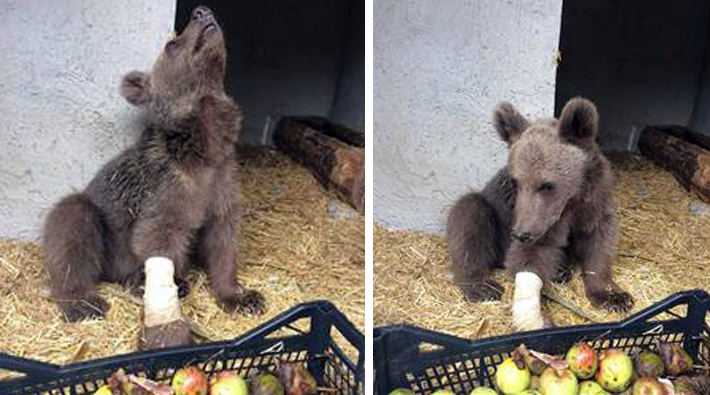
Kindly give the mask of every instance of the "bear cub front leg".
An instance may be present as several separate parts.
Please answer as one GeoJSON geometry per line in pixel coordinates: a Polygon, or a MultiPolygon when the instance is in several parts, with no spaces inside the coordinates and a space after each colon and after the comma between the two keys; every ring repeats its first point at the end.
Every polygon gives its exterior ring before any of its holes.
{"type": "Polygon", "coordinates": [[[238,312],[244,314],[262,314],[265,310],[265,300],[262,294],[255,290],[248,289],[238,282],[237,273],[240,263],[236,248],[236,236],[238,232],[238,219],[236,214],[228,214],[211,218],[205,225],[200,233],[198,252],[200,261],[206,265],[209,281],[221,308],[227,313],[238,312]]]}
{"type": "Polygon", "coordinates": [[[616,230],[616,221],[612,218],[606,218],[600,224],[598,228],[591,232],[577,233],[572,236],[569,250],[571,259],[581,264],[584,283],[587,297],[593,306],[605,308],[613,312],[627,313],[633,306],[634,301],[630,294],[617,285],[613,280],[612,272],[616,230]]]}
{"type": "Polygon", "coordinates": [[[563,262],[564,256],[562,249],[556,246],[542,245],[532,245],[517,241],[513,241],[507,252],[505,266],[515,279],[515,285],[512,309],[513,324],[517,331],[530,331],[554,326],[552,320],[543,313],[541,304],[542,290],[543,286],[551,281],[557,274],[563,262]]]}
{"type": "Polygon", "coordinates": [[[449,255],[453,265],[454,282],[462,291],[468,300],[472,302],[500,300],[503,292],[503,287],[497,282],[489,277],[490,270],[498,266],[503,259],[503,254],[500,240],[503,235],[499,228],[497,217],[494,208],[488,203],[483,195],[474,192],[465,195],[456,202],[449,213],[446,230],[449,249],[449,255]]]}

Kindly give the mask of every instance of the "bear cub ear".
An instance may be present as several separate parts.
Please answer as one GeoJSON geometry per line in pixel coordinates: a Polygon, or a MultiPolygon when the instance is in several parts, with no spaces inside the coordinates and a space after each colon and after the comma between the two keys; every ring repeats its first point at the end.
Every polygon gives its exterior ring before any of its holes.
{"type": "Polygon", "coordinates": [[[493,113],[493,122],[496,130],[502,139],[504,141],[510,146],[530,125],[529,121],[515,109],[513,105],[507,102],[501,102],[495,109],[493,113]]]}
{"type": "Polygon", "coordinates": [[[137,71],[131,71],[122,78],[119,88],[119,93],[130,103],[137,106],[145,105],[150,99],[149,91],[150,77],[148,73],[137,71]]]}
{"type": "Polygon", "coordinates": [[[599,119],[597,108],[590,100],[580,97],[575,97],[567,102],[560,116],[559,123],[559,131],[560,135],[564,140],[583,148],[591,148],[593,145],[597,136],[599,119]]]}

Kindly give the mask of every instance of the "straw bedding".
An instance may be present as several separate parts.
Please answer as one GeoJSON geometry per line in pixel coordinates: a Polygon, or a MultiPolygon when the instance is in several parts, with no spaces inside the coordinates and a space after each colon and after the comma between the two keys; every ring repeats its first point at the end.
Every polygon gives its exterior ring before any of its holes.
{"type": "MultiPolygon", "coordinates": [[[[616,177],[615,195],[620,219],[620,231],[617,256],[614,269],[615,280],[633,295],[636,302],[632,313],[650,305],[677,291],[701,288],[710,291],[710,215],[691,215],[690,207],[697,199],[681,187],[671,175],[642,157],[626,154],[611,157],[616,177]]],[[[512,280],[502,271],[496,271],[494,277],[504,285],[505,293],[501,301],[472,304],[466,301],[463,295],[453,284],[445,241],[439,236],[388,230],[376,224],[374,238],[374,326],[401,323],[407,323],[472,339],[510,333],[512,324],[509,310],[513,286],[512,280]]],[[[578,271],[569,284],[553,286],[550,292],[560,296],[582,309],[594,320],[600,322],[624,319],[623,315],[609,313],[591,306],[585,297],[583,284],[578,271]]],[[[555,303],[548,301],[543,303],[555,323],[559,326],[588,323],[584,319],[555,303]]]]}
{"type": "MultiPolygon", "coordinates": [[[[335,199],[334,195],[323,190],[307,170],[279,153],[268,151],[246,153],[243,173],[244,232],[241,243],[244,265],[239,275],[244,284],[263,293],[267,301],[267,312],[261,316],[227,315],[219,309],[210,293],[204,272],[196,270],[189,275],[192,292],[183,302],[183,312],[196,323],[209,338],[216,340],[236,337],[297,303],[319,299],[330,300],[353,321],[360,330],[364,330],[364,280],[364,217],[357,215],[347,218],[335,219],[328,215],[328,204],[335,199]]],[[[36,244],[0,240],[0,351],[16,355],[62,364],[135,351],[141,323],[142,301],[118,285],[100,284],[99,293],[112,305],[106,319],[69,324],[64,322],[56,305],[47,298],[47,279],[41,264],[41,248],[36,244]]],[[[8,372],[0,372],[0,378],[8,372]]]]}

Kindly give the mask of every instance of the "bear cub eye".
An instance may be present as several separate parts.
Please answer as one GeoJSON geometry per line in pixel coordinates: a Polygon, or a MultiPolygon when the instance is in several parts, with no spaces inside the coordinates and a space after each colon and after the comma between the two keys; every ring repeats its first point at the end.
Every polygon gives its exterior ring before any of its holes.
{"type": "Polygon", "coordinates": [[[554,186],[552,183],[548,182],[544,182],[540,185],[539,190],[541,192],[550,192],[554,190],[554,186]]]}
{"type": "Polygon", "coordinates": [[[516,189],[518,188],[518,183],[517,179],[511,177],[510,180],[510,182],[513,188],[516,189]]]}

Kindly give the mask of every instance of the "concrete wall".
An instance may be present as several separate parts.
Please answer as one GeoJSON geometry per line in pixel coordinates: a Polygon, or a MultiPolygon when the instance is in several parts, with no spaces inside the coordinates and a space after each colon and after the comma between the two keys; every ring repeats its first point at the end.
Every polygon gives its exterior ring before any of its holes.
{"type": "Polygon", "coordinates": [[[508,153],[491,126],[491,111],[500,100],[510,100],[529,116],[549,116],[553,114],[555,91],[555,65],[553,58],[558,45],[562,0],[509,1],[487,0],[453,0],[441,1],[419,0],[377,0],[374,7],[374,217],[391,228],[404,228],[436,232],[442,229],[446,210],[458,196],[471,188],[480,188],[505,162],[508,153]]]}
{"type": "Polygon", "coordinates": [[[228,89],[245,111],[243,141],[249,144],[261,143],[265,129],[274,126],[281,115],[313,115],[328,116],[332,106],[345,47],[344,43],[351,1],[339,0],[292,0],[231,1],[179,0],[176,26],[181,27],[188,19],[191,11],[196,5],[203,4],[214,10],[226,34],[229,56],[228,89]]]}
{"type": "Polygon", "coordinates": [[[697,98],[703,59],[707,52],[710,14],[710,3],[706,0],[688,0],[673,2],[665,0],[624,1],[614,0],[566,0],[564,4],[561,39],[562,63],[558,69],[556,109],[558,113],[569,97],[583,94],[597,103],[601,116],[601,142],[604,149],[613,151],[635,149],[636,132],[648,124],[688,124],[697,98]]]}
{"type": "Polygon", "coordinates": [[[39,0],[0,0],[0,160],[0,237],[35,240],[40,236],[42,214],[63,195],[83,188],[102,165],[135,138],[139,129],[139,111],[129,106],[116,92],[120,76],[133,69],[149,69],[173,28],[175,0],[125,0],[119,4],[109,1],[79,0],[58,3],[39,0]]]}
{"type": "Polygon", "coordinates": [[[365,131],[365,6],[365,1],[352,1],[348,25],[344,42],[344,49],[338,82],[338,86],[330,115],[331,120],[349,127],[355,130],[365,131]]]}

